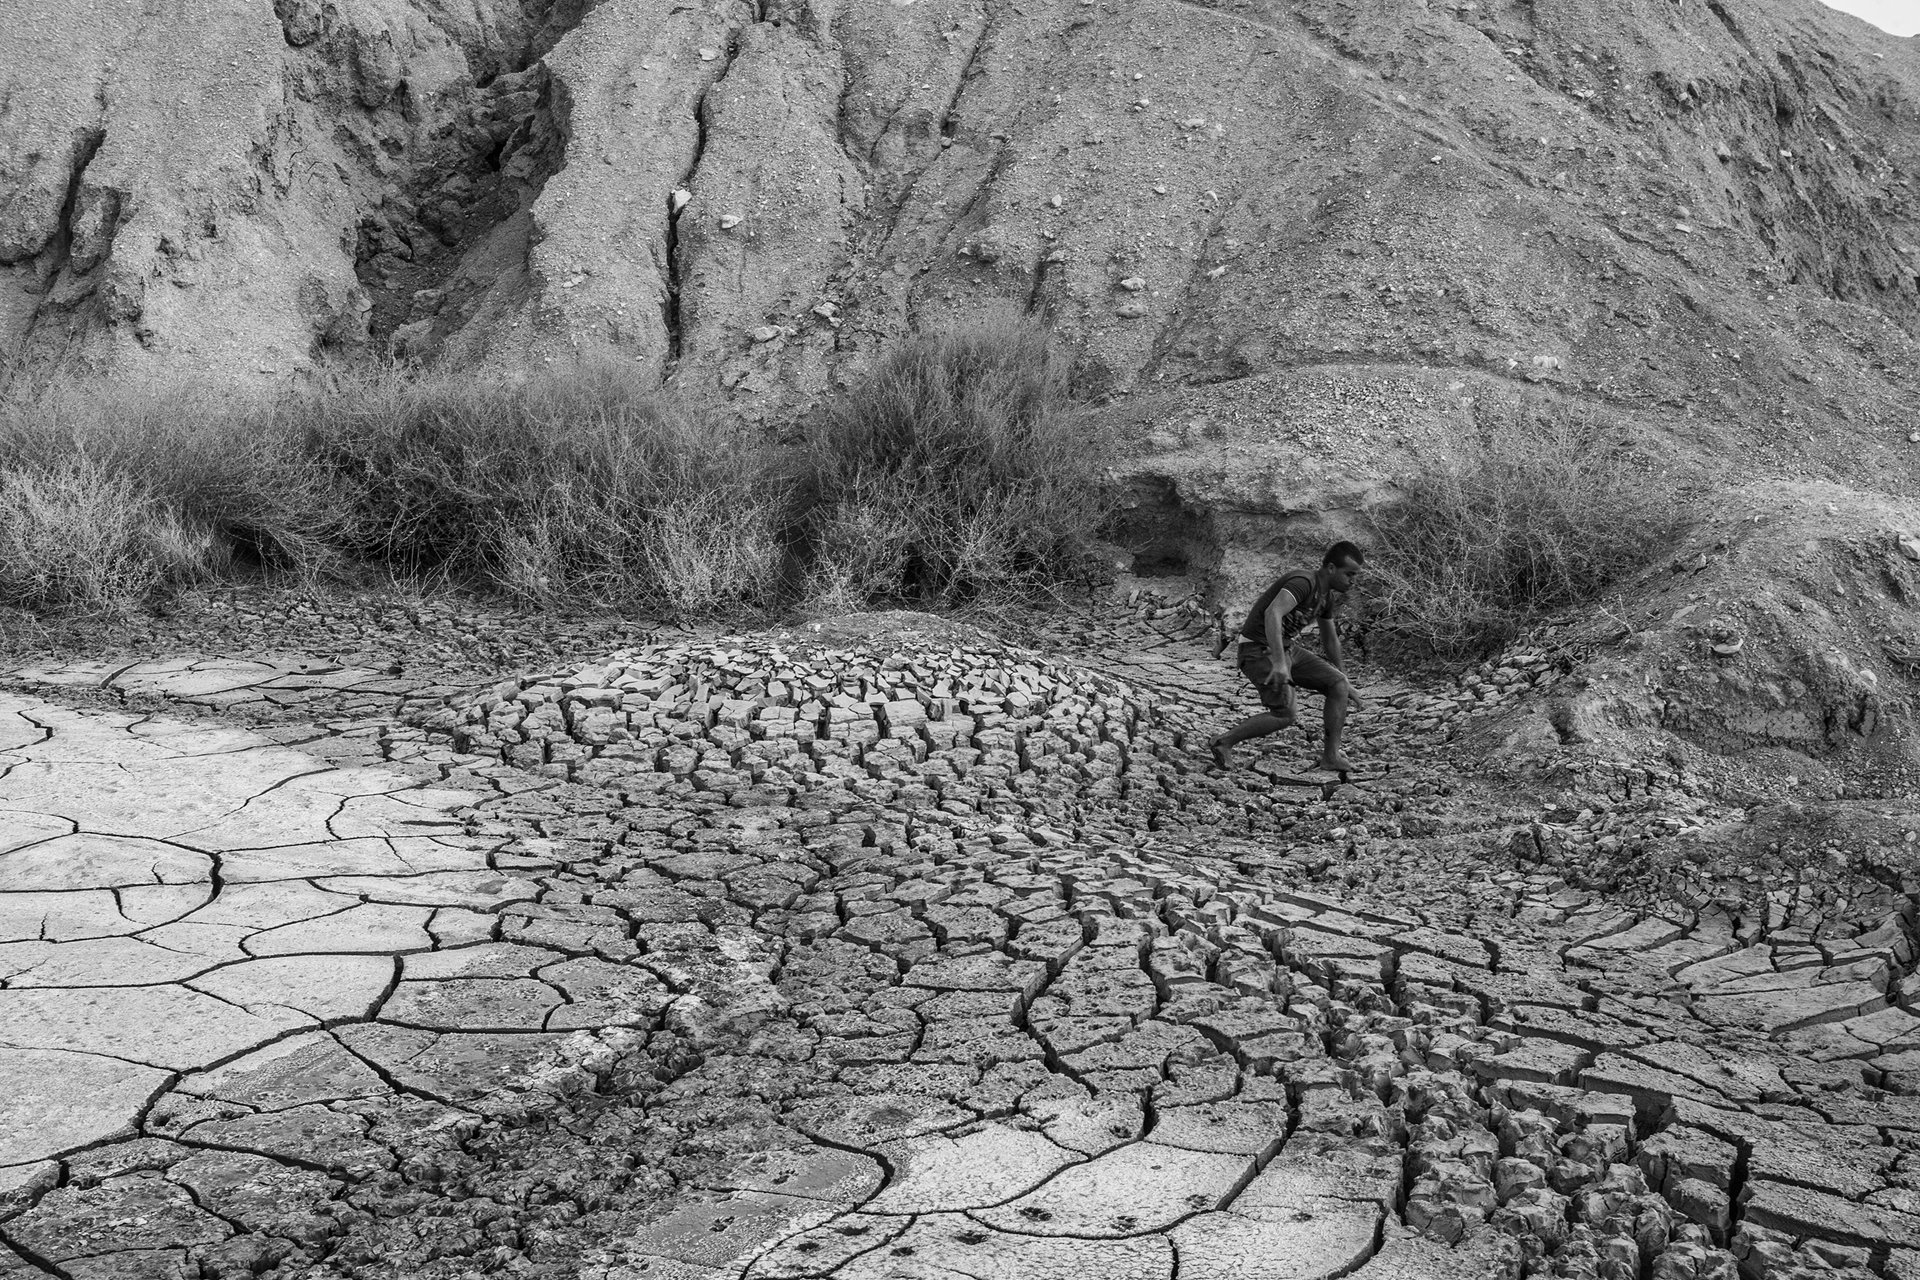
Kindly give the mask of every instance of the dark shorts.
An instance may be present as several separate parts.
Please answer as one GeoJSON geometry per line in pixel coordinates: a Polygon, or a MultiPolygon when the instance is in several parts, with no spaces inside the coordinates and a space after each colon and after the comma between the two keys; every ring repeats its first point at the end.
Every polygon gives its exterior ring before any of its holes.
{"type": "MultiPolygon", "coordinates": [[[[1272,711],[1281,711],[1284,707],[1283,690],[1267,685],[1266,680],[1273,668],[1270,652],[1265,645],[1243,641],[1237,651],[1237,668],[1254,686],[1263,706],[1272,711]]],[[[1296,645],[1289,651],[1291,682],[1294,686],[1326,694],[1344,679],[1342,672],[1322,656],[1296,645]]]]}

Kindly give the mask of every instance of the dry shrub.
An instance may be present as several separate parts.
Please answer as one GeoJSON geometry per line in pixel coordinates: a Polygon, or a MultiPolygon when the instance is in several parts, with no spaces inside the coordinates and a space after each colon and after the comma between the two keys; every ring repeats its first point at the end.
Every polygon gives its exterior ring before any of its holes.
{"type": "Polygon", "coordinates": [[[123,387],[75,377],[14,384],[0,404],[0,483],[5,485],[3,598],[37,609],[126,607],[169,582],[221,574],[235,558],[307,573],[361,567],[404,578],[427,575],[495,586],[524,601],[636,606],[688,616],[765,606],[774,594],[781,554],[774,534],[788,512],[768,483],[764,451],[735,432],[687,415],[629,369],[597,366],[520,382],[385,367],[327,371],[310,385],[276,391],[187,383],[123,387]]]}
{"type": "Polygon", "coordinates": [[[1073,571],[1104,514],[1102,440],[1067,400],[1065,367],[1030,320],[1003,315],[911,344],[837,404],[779,468],[761,440],[685,410],[629,365],[592,365],[518,381],[388,366],[324,372],[302,386],[272,390],[185,383],[125,387],[76,378],[15,385],[0,401],[0,599],[42,609],[128,606],[167,583],[222,574],[238,561],[308,573],[372,570],[389,579],[435,578],[488,585],[529,603],[631,607],[683,617],[768,609],[781,599],[784,561],[796,544],[810,554],[808,588],[817,599],[858,607],[898,600],[935,604],[1024,595],[1073,571]]]}
{"type": "Polygon", "coordinates": [[[1370,573],[1381,585],[1378,613],[1385,631],[1450,656],[1507,643],[1540,614],[1588,600],[1661,554],[1685,523],[1681,483],[1670,471],[1636,455],[1591,412],[1554,408],[1523,415],[1488,415],[1437,450],[1428,467],[1399,479],[1400,499],[1375,516],[1382,545],[1370,573]]]}
{"type": "Polygon", "coordinates": [[[335,502],[326,478],[300,459],[275,427],[262,395],[189,383],[132,387],[67,376],[16,380],[0,398],[0,543],[5,564],[0,594],[34,610],[126,608],[164,584],[221,575],[238,556],[307,572],[329,561],[335,502]]]}
{"type": "Polygon", "coordinates": [[[338,496],[330,477],[312,467],[279,419],[271,391],[187,379],[128,385],[60,375],[33,384],[16,382],[0,400],[0,468],[49,469],[81,455],[125,480],[164,508],[208,548],[207,572],[218,572],[235,552],[281,567],[315,568],[327,562],[339,527],[338,496]]]}
{"type": "Polygon", "coordinates": [[[832,403],[812,426],[800,451],[798,486],[805,512],[802,528],[810,560],[808,588],[817,601],[860,606],[909,602],[927,606],[1029,594],[1077,573],[1107,509],[1103,472],[1109,449],[1091,417],[1069,403],[1066,361],[1050,349],[1045,331],[1033,319],[997,312],[975,322],[918,339],[887,358],[867,380],[832,403]]]}
{"type": "Polygon", "coordinates": [[[290,402],[305,451],[341,479],[353,502],[347,545],[355,557],[411,572],[427,570],[494,583],[516,597],[543,604],[582,600],[697,615],[765,605],[780,564],[773,532],[785,512],[768,486],[764,451],[734,430],[685,412],[630,368],[609,364],[513,384],[444,371],[401,376],[387,370],[343,376],[290,402]]]}
{"type": "Polygon", "coordinates": [[[78,609],[97,612],[112,611],[140,598],[193,557],[193,539],[130,480],[79,454],[52,467],[0,469],[0,602],[36,610],[78,609]]]}
{"type": "Polygon", "coordinates": [[[730,480],[725,486],[702,491],[690,488],[660,505],[645,529],[639,547],[657,597],[668,612],[678,615],[706,615],[743,603],[763,607],[773,603],[780,587],[784,551],[776,533],[783,506],[767,500],[767,489],[745,490],[730,480]]]}

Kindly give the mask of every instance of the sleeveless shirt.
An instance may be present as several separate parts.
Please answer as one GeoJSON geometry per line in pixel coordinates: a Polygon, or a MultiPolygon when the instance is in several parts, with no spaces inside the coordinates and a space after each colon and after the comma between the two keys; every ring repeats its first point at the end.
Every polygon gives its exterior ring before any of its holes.
{"type": "Polygon", "coordinates": [[[1241,630],[1243,640],[1275,647],[1266,632],[1266,612],[1282,590],[1291,591],[1296,604],[1282,619],[1282,644],[1289,647],[1294,639],[1309,623],[1330,617],[1335,603],[1331,593],[1317,594],[1318,581],[1314,575],[1292,571],[1284,575],[1268,587],[1254,603],[1241,630]]]}

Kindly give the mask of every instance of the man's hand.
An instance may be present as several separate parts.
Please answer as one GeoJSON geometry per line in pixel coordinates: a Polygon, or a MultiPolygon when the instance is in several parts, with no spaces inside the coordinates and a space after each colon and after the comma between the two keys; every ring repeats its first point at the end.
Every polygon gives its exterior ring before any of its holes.
{"type": "Polygon", "coordinates": [[[1283,714],[1290,718],[1294,715],[1294,690],[1290,680],[1290,673],[1275,665],[1269,672],[1264,681],[1266,686],[1280,694],[1283,706],[1283,714]]]}
{"type": "Polygon", "coordinates": [[[1356,690],[1349,688],[1348,699],[1348,705],[1349,711],[1359,711],[1363,709],[1364,705],[1363,700],[1356,690]]]}

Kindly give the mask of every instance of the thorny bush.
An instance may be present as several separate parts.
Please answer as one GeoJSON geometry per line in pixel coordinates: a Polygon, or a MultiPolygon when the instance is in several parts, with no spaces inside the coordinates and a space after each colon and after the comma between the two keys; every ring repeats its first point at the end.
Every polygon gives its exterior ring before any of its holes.
{"type": "Polygon", "coordinates": [[[304,386],[269,390],[182,383],[123,388],[74,377],[14,382],[0,399],[0,602],[41,611],[125,609],[168,585],[258,570],[312,574],[365,570],[476,582],[543,605],[569,600],[694,616],[764,604],[772,594],[781,557],[774,534],[785,512],[763,455],[726,428],[696,419],[626,370],[594,367],[519,383],[384,367],[326,371],[304,386]]]}
{"type": "Polygon", "coordinates": [[[1454,656],[1510,641],[1539,615],[1592,598],[1661,554],[1686,522],[1682,482],[1671,470],[1651,464],[1589,411],[1552,409],[1481,413],[1472,427],[1439,444],[1418,470],[1398,478],[1399,499],[1375,515],[1381,553],[1370,566],[1381,629],[1433,651],[1454,656]]]}
{"type": "Polygon", "coordinates": [[[826,411],[798,448],[782,455],[741,429],[691,412],[629,366],[601,364],[516,381],[394,366],[322,370],[303,384],[272,389],[189,382],[124,386],[78,376],[15,379],[0,396],[0,603],[47,612],[125,610],[171,585],[260,571],[309,575],[363,572],[480,584],[537,605],[585,604],[684,617],[776,610],[804,592],[820,607],[1005,598],[1029,593],[1075,570],[1105,510],[1098,435],[1067,399],[1065,367],[1035,323],[1008,314],[910,342],[826,411]]]}
{"type": "Polygon", "coordinates": [[[1069,401],[1067,364],[1036,321],[1012,312],[993,312],[976,321],[908,343],[883,360],[872,374],[828,406],[806,434],[797,471],[811,596],[856,606],[898,603],[951,606],[965,601],[1026,596],[1079,573],[1111,502],[1103,474],[1111,450],[1094,418],[1069,401]]]}

